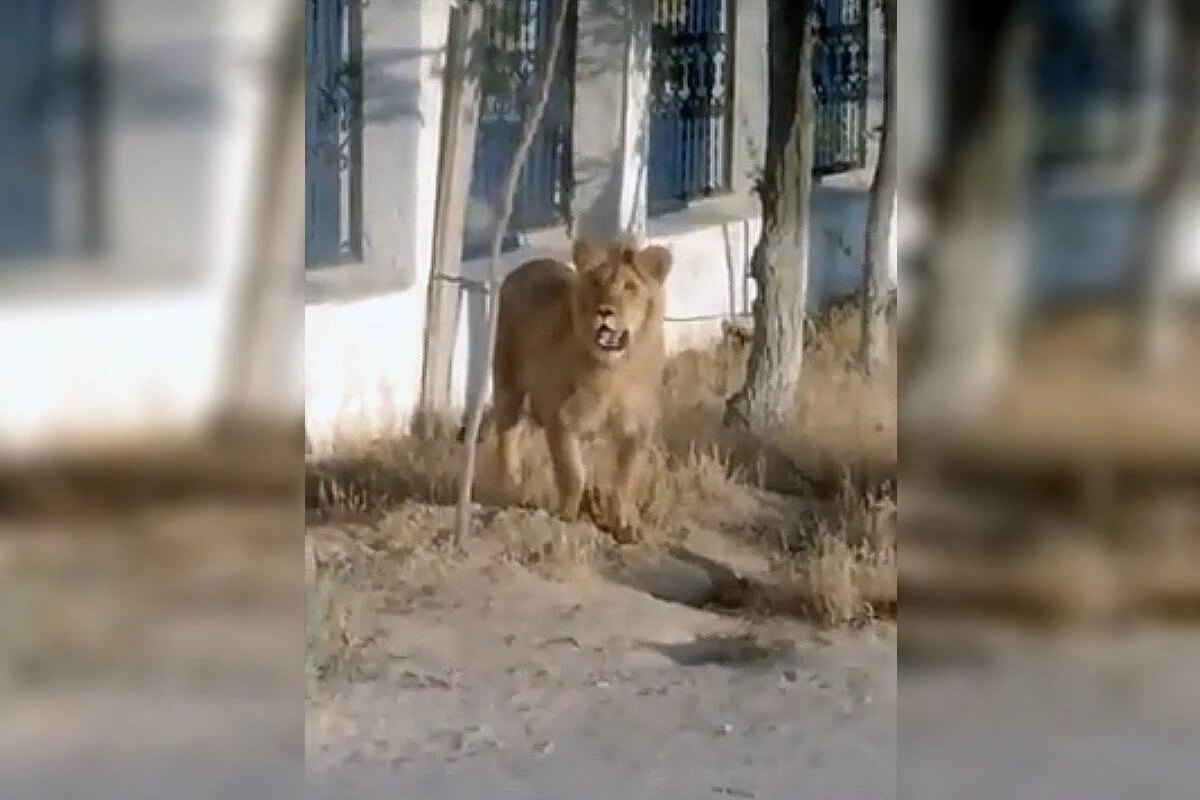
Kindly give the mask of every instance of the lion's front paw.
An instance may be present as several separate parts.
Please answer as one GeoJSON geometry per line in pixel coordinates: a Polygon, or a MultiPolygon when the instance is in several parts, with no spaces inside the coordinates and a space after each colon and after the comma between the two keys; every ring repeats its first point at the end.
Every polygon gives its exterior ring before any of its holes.
{"type": "Polygon", "coordinates": [[[637,542],[640,538],[641,521],[636,505],[632,502],[614,493],[609,499],[605,516],[604,526],[617,542],[621,544],[631,544],[637,542]]]}
{"type": "Polygon", "coordinates": [[[577,521],[580,517],[583,509],[585,499],[582,493],[573,493],[561,499],[558,508],[558,516],[564,521],[569,523],[577,521]]]}

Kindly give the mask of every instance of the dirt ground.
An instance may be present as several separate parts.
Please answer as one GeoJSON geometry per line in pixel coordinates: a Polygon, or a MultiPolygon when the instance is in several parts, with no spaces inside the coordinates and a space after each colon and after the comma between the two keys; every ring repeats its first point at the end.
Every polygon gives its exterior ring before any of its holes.
{"type": "MultiPolygon", "coordinates": [[[[311,665],[306,732],[306,760],[313,797],[575,797],[688,798],[701,796],[780,797],[799,791],[813,796],[892,797],[895,791],[896,645],[889,625],[826,635],[793,618],[693,608],[712,596],[711,580],[703,571],[660,555],[595,556],[589,568],[546,547],[523,563],[491,530],[474,540],[451,568],[437,554],[413,558],[392,575],[369,623],[343,608],[331,612],[348,623],[338,640],[358,642],[354,649],[309,645],[328,659],[311,665]]],[[[750,575],[768,568],[751,554],[724,553],[750,575]]],[[[448,528],[452,514],[425,506],[400,512],[440,517],[448,528]]],[[[343,536],[318,529],[309,536],[332,548],[343,536]]]]}

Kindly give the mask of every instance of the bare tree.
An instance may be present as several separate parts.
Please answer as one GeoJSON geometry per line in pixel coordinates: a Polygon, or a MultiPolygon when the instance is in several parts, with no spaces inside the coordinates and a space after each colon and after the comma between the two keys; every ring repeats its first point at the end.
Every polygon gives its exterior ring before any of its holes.
{"type": "Polygon", "coordinates": [[[1200,188],[1200,59],[1200,12],[1194,0],[1173,0],[1169,7],[1173,20],[1174,41],[1170,51],[1168,110],[1163,146],[1158,154],[1157,168],[1146,193],[1143,222],[1138,232],[1139,239],[1131,267],[1130,349],[1133,362],[1141,368],[1156,369],[1165,366],[1176,350],[1176,317],[1179,305],[1171,287],[1171,278],[1183,253],[1177,243],[1179,232],[1189,226],[1195,227],[1192,205],[1200,188]]]}
{"type": "Polygon", "coordinates": [[[881,137],[875,172],[869,194],[862,285],[862,307],[859,361],[865,372],[870,373],[875,366],[886,361],[889,353],[888,314],[892,287],[887,268],[890,241],[896,235],[893,211],[898,187],[896,117],[897,0],[880,0],[877,4],[882,13],[885,55],[884,76],[884,108],[881,137]]]}
{"type": "Polygon", "coordinates": [[[768,125],[763,174],[757,186],[762,216],[762,230],[751,261],[751,274],[757,288],[753,309],[754,324],[745,384],[727,401],[724,424],[765,433],[785,426],[800,386],[809,264],[809,236],[814,154],[815,104],[812,69],[817,30],[811,3],[788,0],[769,0],[768,31],[769,72],[768,85],[768,125]]]}
{"type": "Polygon", "coordinates": [[[947,100],[949,126],[929,183],[931,235],[927,251],[910,266],[919,285],[909,329],[903,332],[899,379],[901,438],[947,432],[955,425],[968,422],[987,408],[1011,365],[1013,341],[1023,308],[1025,263],[1023,209],[1026,173],[1029,168],[1031,113],[1028,73],[1033,31],[1017,0],[996,0],[987,4],[954,4],[949,8],[951,47],[962,49],[951,77],[951,90],[947,100]]]}
{"type": "MultiPolygon", "coordinates": [[[[513,214],[519,179],[549,100],[555,71],[564,36],[567,18],[578,0],[558,0],[547,52],[539,72],[533,94],[534,103],[526,113],[520,137],[505,179],[501,208],[493,235],[487,285],[488,328],[485,352],[488,364],[493,359],[497,335],[499,290],[502,279],[501,257],[504,238],[513,214]]],[[[469,529],[470,510],[475,479],[479,436],[485,404],[481,400],[474,403],[466,427],[464,442],[464,456],[461,473],[454,534],[456,542],[463,542],[469,529]]]]}
{"type": "Polygon", "coordinates": [[[430,277],[427,288],[421,380],[418,408],[413,420],[413,431],[426,438],[433,434],[435,417],[450,404],[454,348],[463,289],[462,258],[466,209],[469,203],[470,179],[479,124],[482,74],[487,67],[482,42],[485,33],[483,4],[474,2],[452,9],[448,26],[443,84],[443,101],[439,148],[430,277]]]}
{"type": "MultiPolygon", "coordinates": [[[[288,200],[287,180],[303,176],[290,167],[304,162],[297,158],[297,149],[303,148],[303,130],[293,119],[303,108],[305,69],[303,58],[305,16],[303,3],[290,4],[275,33],[269,64],[262,76],[266,85],[263,104],[252,131],[254,156],[249,163],[260,171],[248,188],[251,195],[249,211],[254,216],[246,243],[236,245],[235,262],[230,269],[235,281],[230,300],[231,309],[224,349],[220,362],[218,428],[244,411],[256,368],[273,368],[279,354],[270,350],[270,324],[279,324],[279,318],[264,311],[271,294],[283,296],[294,283],[295,264],[272,251],[280,245],[285,252],[295,239],[290,213],[297,210],[288,200]]],[[[293,331],[282,334],[289,339],[293,331]]]]}

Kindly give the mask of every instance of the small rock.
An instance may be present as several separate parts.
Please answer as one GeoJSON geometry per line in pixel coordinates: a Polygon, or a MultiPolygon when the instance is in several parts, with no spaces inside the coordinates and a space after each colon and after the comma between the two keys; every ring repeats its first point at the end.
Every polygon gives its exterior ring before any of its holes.
{"type": "Polygon", "coordinates": [[[462,751],[465,743],[465,737],[462,732],[453,730],[442,730],[434,733],[430,738],[435,742],[440,744],[453,753],[458,753],[462,751]]]}
{"type": "Polygon", "coordinates": [[[547,638],[537,645],[539,649],[547,648],[556,645],[568,645],[576,649],[580,648],[580,644],[576,638],[568,635],[547,638]]]}
{"type": "Polygon", "coordinates": [[[727,736],[731,734],[733,730],[733,726],[728,723],[723,723],[718,729],[718,735],[727,736]]]}
{"type": "Polygon", "coordinates": [[[712,576],[700,566],[673,557],[636,558],[623,571],[623,582],[657,599],[693,607],[702,606],[717,598],[718,588],[712,576]]]}

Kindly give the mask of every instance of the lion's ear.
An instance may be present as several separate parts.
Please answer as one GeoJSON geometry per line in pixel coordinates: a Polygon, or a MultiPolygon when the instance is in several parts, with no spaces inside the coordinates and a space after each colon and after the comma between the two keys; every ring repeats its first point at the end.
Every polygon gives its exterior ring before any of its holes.
{"type": "Polygon", "coordinates": [[[604,262],[607,255],[606,251],[582,238],[575,241],[572,247],[572,261],[577,271],[586,272],[604,262]]]}
{"type": "Polygon", "coordinates": [[[671,269],[673,260],[671,251],[667,247],[659,246],[649,246],[638,252],[634,257],[635,264],[643,274],[661,284],[665,283],[671,269]]]}

